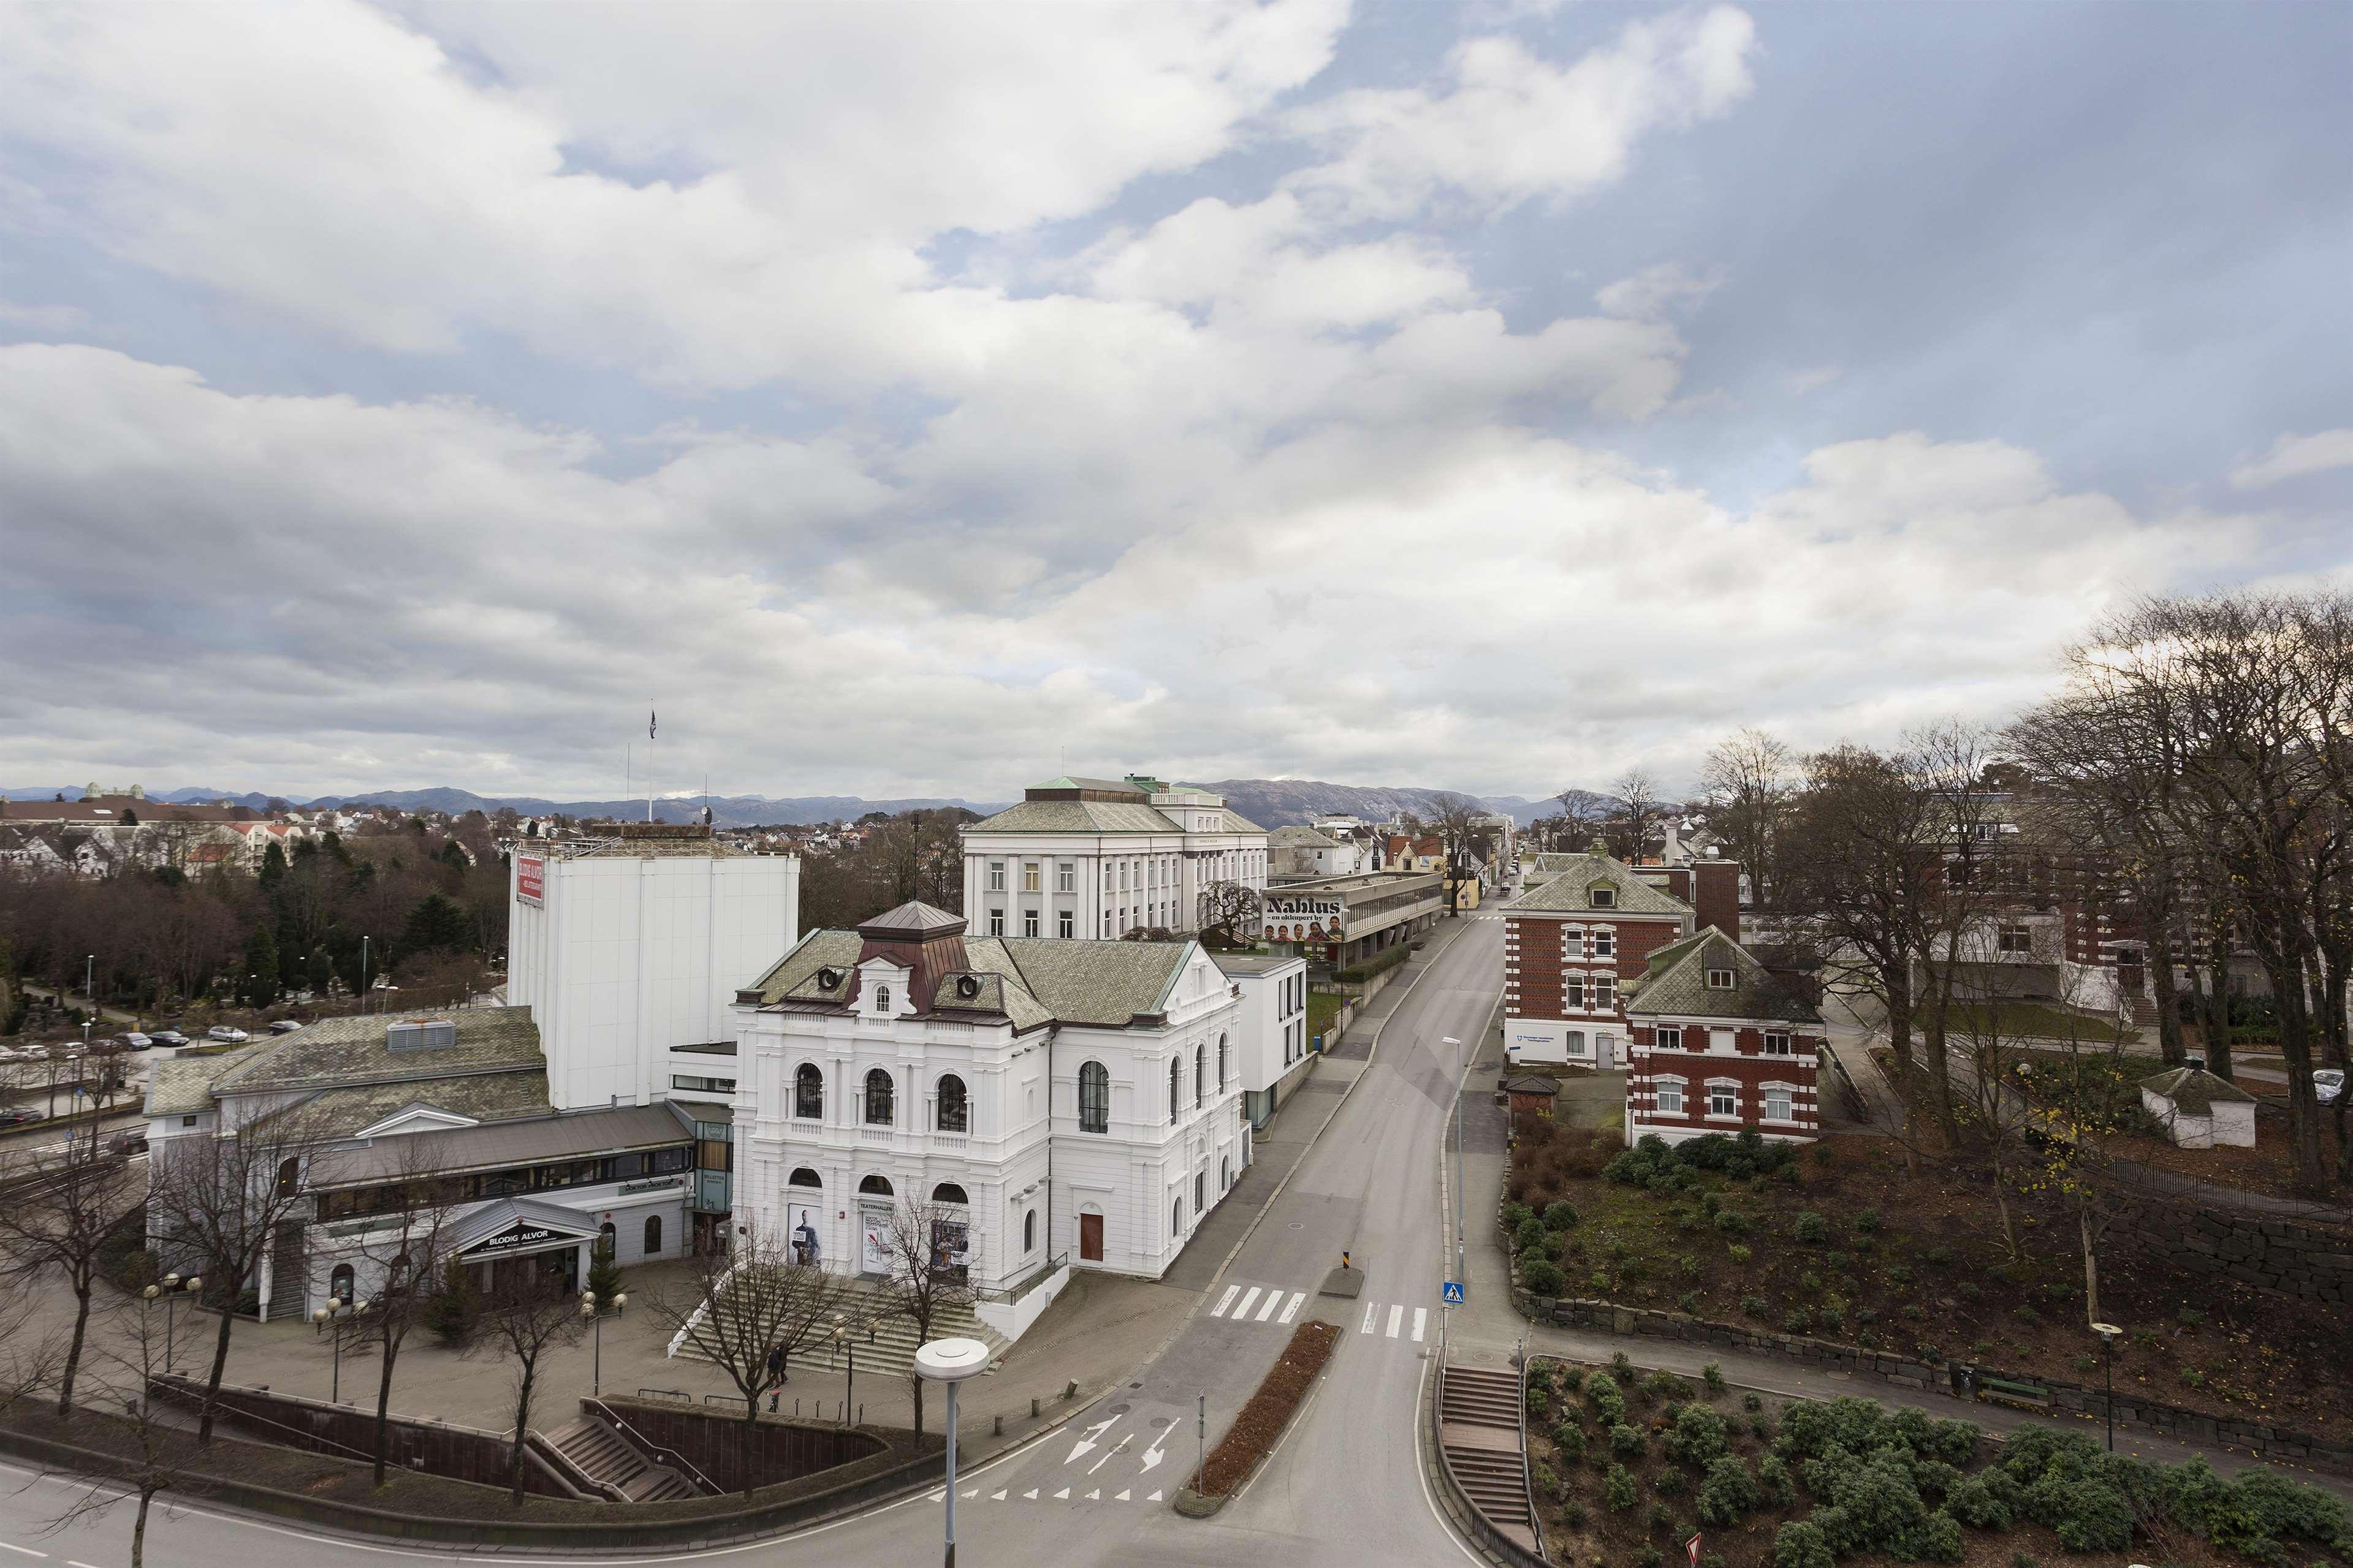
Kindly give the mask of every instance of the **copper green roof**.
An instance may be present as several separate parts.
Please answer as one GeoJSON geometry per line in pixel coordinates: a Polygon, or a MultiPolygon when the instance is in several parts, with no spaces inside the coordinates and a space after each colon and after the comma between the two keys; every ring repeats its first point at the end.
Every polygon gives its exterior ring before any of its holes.
{"type": "Polygon", "coordinates": [[[1710,927],[1652,952],[1644,974],[1625,984],[1624,1008],[1630,1016],[1693,1017],[1819,1024],[1820,1015],[1788,984],[1721,931],[1710,927]],[[1734,984],[1725,988],[1708,984],[1709,971],[1729,972],[1734,984]]]}
{"type": "Polygon", "coordinates": [[[1504,906],[1505,910],[1535,912],[1579,912],[1649,914],[1691,916],[1692,907],[1646,882],[1623,863],[1603,853],[1545,857],[1557,862],[1556,873],[1504,906]],[[1604,886],[1615,891],[1614,904],[1597,907],[1591,903],[1590,889],[1604,886]]]}

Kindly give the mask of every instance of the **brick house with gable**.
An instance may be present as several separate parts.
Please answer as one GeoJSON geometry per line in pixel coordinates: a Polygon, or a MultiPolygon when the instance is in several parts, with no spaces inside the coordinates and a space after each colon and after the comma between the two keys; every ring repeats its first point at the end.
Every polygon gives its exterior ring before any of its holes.
{"type": "MultiPolygon", "coordinates": [[[[1504,908],[1506,1070],[1546,1063],[1609,1070],[1624,1065],[1627,1023],[1620,994],[1625,984],[1644,973],[1651,953],[1691,935],[1701,919],[1693,905],[1661,885],[1668,868],[1633,868],[1602,852],[1598,845],[1589,853],[1545,855],[1534,875],[1543,879],[1504,908]]],[[[1689,871],[1676,868],[1689,889],[1689,871]]]]}
{"type": "Polygon", "coordinates": [[[1624,1009],[1631,1037],[1624,1126],[1628,1143],[1652,1132],[1672,1142],[1714,1132],[1735,1133],[1751,1126],[1770,1141],[1811,1141],[1819,1131],[1818,1052],[1824,1042],[1820,1016],[1814,1006],[1731,938],[1710,927],[1651,952],[1641,973],[1624,986],[1624,1009]]]}

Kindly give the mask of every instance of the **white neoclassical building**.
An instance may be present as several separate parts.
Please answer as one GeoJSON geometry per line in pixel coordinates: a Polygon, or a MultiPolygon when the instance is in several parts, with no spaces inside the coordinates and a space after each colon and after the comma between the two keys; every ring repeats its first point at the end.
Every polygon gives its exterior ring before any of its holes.
{"type": "Polygon", "coordinates": [[[1190,932],[1199,930],[1199,895],[1214,883],[1232,882],[1263,894],[1268,876],[1268,834],[1227,807],[1221,795],[1198,788],[1133,775],[1124,780],[1060,777],[1026,790],[1024,801],[964,829],[965,902],[975,935],[1052,939],[1113,939],[1140,928],[1190,932]]]}
{"type": "Polygon", "coordinates": [[[943,1207],[935,1241],[984,1293],[1003,1292],[1051,1265],[1158,1277],[1240,1174],[1248,1152],[1242,1122],[1238,988],[1195,942],[1089,942],[969,936],[963,918],[918,902],[900,906],[856,929],[812,931],[737,997],[736,1225],[788,1237],[812,1259],[855,1275],[885,1273],[892,1213],[903,1197],[943,1207]]]}

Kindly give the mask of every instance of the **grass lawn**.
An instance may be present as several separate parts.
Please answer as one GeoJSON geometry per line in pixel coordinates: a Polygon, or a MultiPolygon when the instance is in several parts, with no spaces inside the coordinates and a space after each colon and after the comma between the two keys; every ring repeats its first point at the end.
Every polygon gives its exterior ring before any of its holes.
{"type": "MultiPolygon", "coordinates": [[[[1937,1365],[1954,1360],[2084,1384],[2097,1381],[2099,1343],[2085,1324],[2082,1258],[2071,1219],[2056,1207],[2021,1194],[2010,1200],[2020,1236],[2017,1257],[2006,1245],[1988,1185],[1963,1164],[1922,1158],[1908,1171],[1900,1147],[1882,1141],[1844,1140],[1810,1145],[1774,1169],[1748,1174],[1649,1159],[1632,1182],[1600,1175],[1621,1151],[1615,1135],[1551,1124],[1515,1144],[1504,1197],[1534,1210],[1566,1202],[1575,1220],[1531,1239],[1565,1278],[1561,1294],[1669,1310],[1918,1357],[1937,1365]]],[[[2277,1424],[2339,1442],[2353,1437],[2353,1366],[2330,1313],[2235,1281],[2189,1274],[2117,1245],[2102,1254],[2102,1314],[2129,1331],[2116,1351],[2117,1384],[2173,1405],[2277,1424]]]]}
{"type": "Polygon", "coordinates": [[[1701,1568],[1828,1568],[1831,1563],[1940,1562],[2019,1568],[2045,1560],[2106,1565],[2147,1562],[2197,1568],[2221,1563],[2353,1562],[2353,1536],[2337,1499],[2266,1470],[2226,1485],[2200,1463],[2169,1468],[2104,1454],[2087,1431],[2033,1428],[1996,1446],[1975,1425],[1852,1397],[1822,1403],[1736,1392],[1662,1373],[1637,1376],[1621,1354],[1612,1367],[1540,1359],[1530,1369],[1527,1400],[1531,1475],[1550,1562],[1623,1568],[1681,1568],[1684,1542],[1699,1533],[1701,1568]]]}
{"type": "MultiPolygon", "coordinates": [[[[1350,998],[1311,989],[1307,996],[1307,1033],[1311,1038],[1328,1034],[1340,1009],[1350,998]]],[[[1325,1044],[1327,1048],[1337,1042],[1327,1038],[1325,1044]]]]}

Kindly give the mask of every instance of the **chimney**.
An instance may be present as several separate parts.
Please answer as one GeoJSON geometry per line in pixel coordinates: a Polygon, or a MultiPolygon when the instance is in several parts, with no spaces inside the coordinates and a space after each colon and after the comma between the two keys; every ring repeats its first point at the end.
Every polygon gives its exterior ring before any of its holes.
{"type": "Polygon", "coordinates": [[[1736,942],[1739,939],[1739,864],[1736,861],[1722,859],[1703,859],[1693,862],[1689,869],[1694,880],[1693,903],[1699,927],[1713,926],[1736,942]]]}

